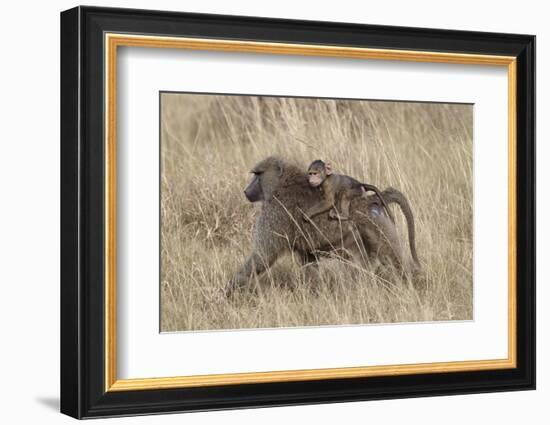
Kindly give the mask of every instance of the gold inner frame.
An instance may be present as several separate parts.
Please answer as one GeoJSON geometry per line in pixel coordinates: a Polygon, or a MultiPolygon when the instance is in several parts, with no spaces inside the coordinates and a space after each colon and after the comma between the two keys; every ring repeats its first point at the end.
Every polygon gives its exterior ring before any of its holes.
{"type": "Polygon", "coordinates": [[[105,58],[105,251],[105,391],[123,391],[259,383],[399,375],[507,369],[516,367],[516,253],[517,249],[516,214],[516,57],[400,50],[378,49],[316,45],[170,37],[105,33],[105,58]],[[241,52],[292,55],[336,57],[348,58],[500,66],[507,67],[508,77],[508,358],[502,359],[352,367],[237,373],[134,379],[118,379],[116,371],[117,354],[116,323],[116,209],[116,148],[117,48],[120,46],[241,52]]]}

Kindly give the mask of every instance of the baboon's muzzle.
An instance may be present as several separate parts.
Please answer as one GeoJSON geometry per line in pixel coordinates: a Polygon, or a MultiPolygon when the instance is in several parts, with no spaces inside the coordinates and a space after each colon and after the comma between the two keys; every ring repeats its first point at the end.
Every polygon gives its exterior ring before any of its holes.
{"type": "Polygon", "coordinates": [[[251,182],[244,191],[246,198],[251,202],[257,202],[263,199],[262,193],[263,194],[261,187],[259,176],[255,175],[251,182]]]}

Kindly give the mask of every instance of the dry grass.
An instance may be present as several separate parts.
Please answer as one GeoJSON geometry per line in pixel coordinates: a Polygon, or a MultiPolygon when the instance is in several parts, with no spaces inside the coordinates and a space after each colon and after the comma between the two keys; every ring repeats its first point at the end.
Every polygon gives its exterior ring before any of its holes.
{"type": "MultiPolygon", "coordinates": [[[[161,330],[166,331],[427,321],[472,319],[472,107],[467,105],[218,96],[163,93],[162,97],[161,136],[161,330]],[[417,246],[423,269],[420,288],[395,273],[381,275],[372,269],[346,264],[337,259],[321,261],[316,290],[312,290],[306,271],[290,256],[280,260],[256,283],[257,290],[240,293],[230,302],[217,296],[249,252],[252,227],[260,206],[248,203],[242,193],[249,177],[247,171],[262,158],[275,154],[305,167],[315,158],[331,159],[337,171],[384,188],[390,185],[404,192],[411,202],[417,225],[417,246]]],[[[405,237],[402,213],[395,210],[405,237]]]]}

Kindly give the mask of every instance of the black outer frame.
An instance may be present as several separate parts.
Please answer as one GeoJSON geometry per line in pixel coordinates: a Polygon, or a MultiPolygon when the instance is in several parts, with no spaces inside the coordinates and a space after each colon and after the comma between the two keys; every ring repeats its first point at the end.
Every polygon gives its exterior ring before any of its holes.
{"type": "Polygon", "coordinates": [[[124,9],[78,7],[61,13],[61,412],[77,418],[85,418],[156,413],[319,403],[535,389],[535,40],[535,36],[321,22],[124,9]],[[517,63],[517,368],[508,370],[444,373],[277,383],[236,385],[199,388],[113,392],[104,392],[104,145],[104,51],[103,32],[113,32],[294,43],[516,56],[517,63]]]}

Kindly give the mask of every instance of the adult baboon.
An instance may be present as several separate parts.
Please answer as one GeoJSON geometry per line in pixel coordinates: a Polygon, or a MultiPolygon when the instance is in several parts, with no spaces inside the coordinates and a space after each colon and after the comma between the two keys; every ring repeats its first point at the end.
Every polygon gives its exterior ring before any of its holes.
{"type": "MultiPolygon", "coordinates": [[[[406,259],[395,225],[386,212],[378,196],[374,195],[353,199],[350,208],[350,220],[343,222],[329,219],[328,214],[315,216],[311,221],[304,222],[302,218],[305,212],[320,201],[319,191],[309,185],[308,176],[300,168],[290,164],[277,157],[268,157],[256,165],[251,171],[254,177],[244,192],[247,199],[251,202],[263,202],[261,211],[255,225],[252,252],[241,268],[232,278],[227,288],[228,296],[234,289],[244,286],[253,275],[262,273],[269,267],[284,253],[294,252],[306,263],[316,261],[319,254],[344,248],[363,253],[368,258],[390,259],[396,266],[406,269],[410,269],[410,262],[406,259]]],[[[397,190],[389,188],[381,193],[387,203],[398,203],[406,217],[409,231],[410,247],[413,260],[418,264],[415,247],[413,216],[406,198],[397,190]]]]}

